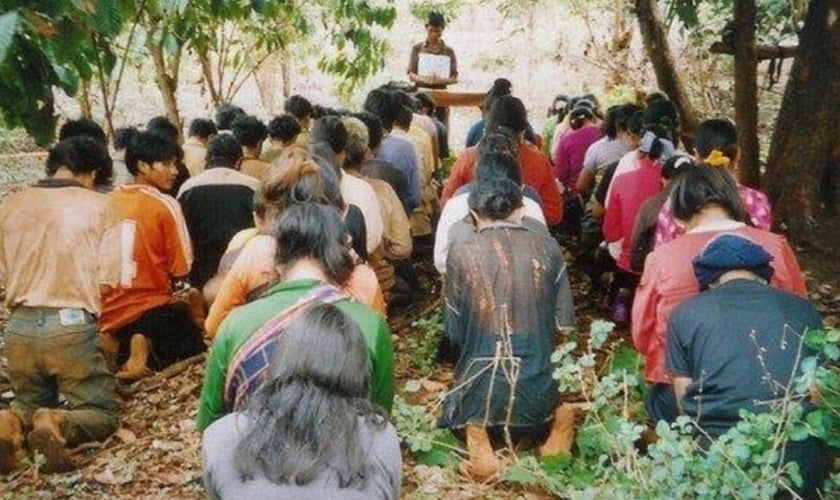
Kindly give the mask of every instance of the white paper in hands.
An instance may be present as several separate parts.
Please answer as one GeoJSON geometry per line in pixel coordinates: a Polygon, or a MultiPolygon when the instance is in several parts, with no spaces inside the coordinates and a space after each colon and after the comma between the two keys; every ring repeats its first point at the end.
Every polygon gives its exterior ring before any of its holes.
{"type": "Polygon", "coordinates": [[[417,74],[422,77],[430,77],[435,76],[441,78],[450,78],[451,58],[445,55],[439,55],[427,53],[420,53],[418,57],[418,65],[417,74]]]}

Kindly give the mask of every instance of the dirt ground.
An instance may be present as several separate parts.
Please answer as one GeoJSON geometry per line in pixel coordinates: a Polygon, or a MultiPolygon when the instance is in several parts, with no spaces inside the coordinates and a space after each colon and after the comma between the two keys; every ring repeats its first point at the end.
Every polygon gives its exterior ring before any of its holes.
{"type": "MultiPolygon", "coordinates": [[[[123,422],[120,431],[105,442],[86,445],[75,450],[74,455],[81,467],[73,472],[50,476],[40,475],[31,463],[0,479],[0,498],[202,498],[200,435],[193,428],[203,373],[203,357],[198,357],[174,366],[137,384],[120,386],[123,422]]],[[[451,380],[451,365],[442,361],[430,377],[423,379],[410,362],[414,343],[424,334],[411,323],[418,318],[426,317],[439,307],[440,281],[427,258],[416,262],[420,280],[419,299],[413,306],[389,317],[397,355],[398,393],[415,403],[433,403],[451,380]],[[405,390],[405,382],[422,379],[422,390],[409,394],[405,390]]],[[[822,214],[816,219],[813,241],[808,245],[795,248],[807,278],[809,293],[828,325],[840,328],[840,217],[822,214]]],[[[409,453],[404,452],[403,498],[519,498],[530,499],[551,498],[544,491],[506,484],[472,485],[460,478],[454,470],[417,464],[409,453]]],[[[7,163],[0,167],[0,198],[41,176],[43,156],[27,156],[15,159],[13,168],[7,163]]],[[[606,317],[606,311],[579,272],[572,268],[572,282],[580,328],[587,330],[592,319],[606,317]]],[[[11,397],[4,354],[0,359],[0,407],[8,404],[11,397]]],[[[5,321],[8,312],[0,307],[0,327],[5,321]]],[[[617,335],[627,335],[626,331],[618,330],[617,335]]]]}

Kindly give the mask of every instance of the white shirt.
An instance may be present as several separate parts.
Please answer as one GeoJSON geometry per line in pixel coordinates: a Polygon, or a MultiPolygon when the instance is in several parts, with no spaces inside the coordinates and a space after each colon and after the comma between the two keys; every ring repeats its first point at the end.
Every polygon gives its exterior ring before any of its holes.
{"type": "Polygon", "coordinates": [[[359,208],[362,213],[365,223],[367,236],[366,247],[369,254],[374,252],[381,245],[384,226],[379,202],[373,187],[362,179],[347,174],[344,171],[340,183],[340,190],[345,203],[355,205],[359,208]]]}

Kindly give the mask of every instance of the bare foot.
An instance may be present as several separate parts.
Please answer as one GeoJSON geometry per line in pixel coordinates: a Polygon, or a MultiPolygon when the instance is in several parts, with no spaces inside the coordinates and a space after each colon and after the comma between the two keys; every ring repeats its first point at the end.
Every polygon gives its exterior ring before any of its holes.
{"type": "Polygon", "coordinates": [[[60,439],[46,428],[36,428],[27,435],[27,441],[30,451],[41,454],[46,461],[40,466],[39,471],[46,474],[66,472],[76,469],[76,467],[60,439]]]}
{"type": "Polygon", "coordinates": [[[135,334],[131,337],[130,346],[130,353],[129,358],[116,375],[116,378],[122,380],[138,380],[152,374],[152,372],[148,367],[148,360],[150,353],[150,348],[148,339],[143,334],[135,334]]]}
{"type": "Polygon", "coordinates": [[[471,481],[477,483],[487,483],[499,479],[499,475],[500,469],[498,460],[494,458],[490,460],[483,460],[479,463],[475,464],[468,460],[462,461],[459,465],[459,472],[465,477],[471,481]]]}
{"type": "Polygon", "coordinates": [[[546,440],[538,449],[539,456],[552,456],[564,453],[570,453],[574,442],[576,427],[576,416],[581,411],[578,407],[567,404],[562,404],[556,409],[554,419],[550,433],[546,440]]]}
{"type": "Polygon", "coordinates": [[[22,423],[11,410],[4,410],[0,412],[0,474],[5,474],[15,469],[18,463],[23,457],[23,442],[24,438],[22,428],[22,423]]]}
{"type": "Polygon", "coordinates": [[[460,464],[459,469],[463,475],[475,482],[484,483],[498,477],[500,466],[499,462],[495,455],[485,427],[468,425],[465,432],[467,448],[469,455],[469,459],[460,464]]]}

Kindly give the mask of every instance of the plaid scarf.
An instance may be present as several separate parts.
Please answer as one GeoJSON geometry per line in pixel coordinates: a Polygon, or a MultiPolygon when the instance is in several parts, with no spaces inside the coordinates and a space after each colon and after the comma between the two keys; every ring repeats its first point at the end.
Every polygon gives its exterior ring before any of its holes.
{"type": "Polygon", "coordinates": [[[247,397],[255,391],[265,379],[270,362],[275,351],[277,341],[300,312],[317,303],[333,303],[350,297],[346,292],[332,285],[321,284],[302,296],[294,303],[277,314],[258,330],[240,347],[229,364],[225,380],[224,403],[227,412],[235,412],[241,409],[247,397]]]}

